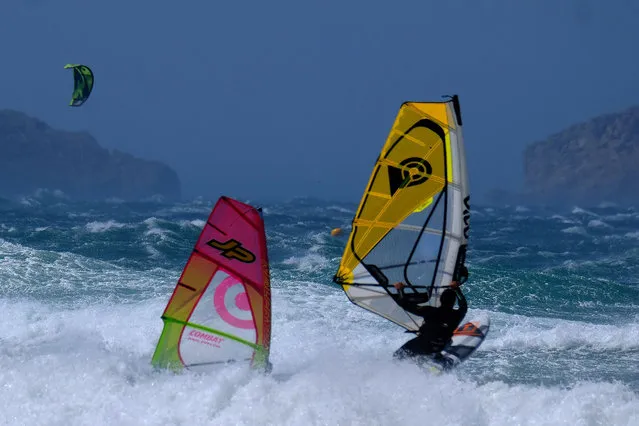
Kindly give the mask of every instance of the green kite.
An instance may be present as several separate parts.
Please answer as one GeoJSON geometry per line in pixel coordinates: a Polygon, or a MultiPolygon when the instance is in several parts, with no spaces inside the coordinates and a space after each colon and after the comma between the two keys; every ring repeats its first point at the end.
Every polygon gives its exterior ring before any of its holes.
{"type": "Polygon", "coordinates": [[[74,90],[69,105],[77,107],[83,105],[90,95],[94,85],[94,74],[88,66],[76,64],[67,64],[64,68],[73,70],[74,82],[74,90]]]}

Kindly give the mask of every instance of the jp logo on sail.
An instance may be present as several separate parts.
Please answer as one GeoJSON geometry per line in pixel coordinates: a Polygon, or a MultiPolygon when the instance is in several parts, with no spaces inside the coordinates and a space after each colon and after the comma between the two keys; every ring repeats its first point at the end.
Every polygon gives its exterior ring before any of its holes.
{"type": "Polygon", "coordinates": [[[210,240],[206,244],[216,249],[221,250],[221,255],[227,258],[231,259],[235,259],[242,262],[247,263],[252,263],[255,259],[255,255],[248,250],[242,247],[242,244],[238,241],[234,239],[231,239],[225,242],[220,242],[214,239],[210,240]]]}

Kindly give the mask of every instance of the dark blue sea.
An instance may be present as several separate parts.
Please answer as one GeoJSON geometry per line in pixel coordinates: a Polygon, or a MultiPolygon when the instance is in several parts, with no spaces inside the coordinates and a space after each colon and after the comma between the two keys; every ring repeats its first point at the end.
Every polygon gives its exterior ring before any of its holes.
{"type": "Polygon", "coordinates": [[[469,316],[485,312],[492,318],[490,334],[478,351],[451,374],[431,377],[412,364],[392,362],[392,352],[411,337],[399,327],[350,303],[340,288],[331,282],[348,236],[330,237],[330,229],[343,226],[348,232],[357,204],[305,199],[263,204],[256,200],[239,199],[264,208],[273,287],[272,376],[260,376],[237,366],[212,374],[174,374],[151,369],[150,360],[162,328],[160,316],[215,200],[198,199],[174,205],[156,201],[133,203],[111,200],[99,203],[72,203],[63,198],[34,196],[0,206],[0,425],[437,425],[639,425],[639,209],[606,204],[558,209],[495,205],[472,205],[469,262],[470,277],[464,288],[469,304],[469,316]]]}

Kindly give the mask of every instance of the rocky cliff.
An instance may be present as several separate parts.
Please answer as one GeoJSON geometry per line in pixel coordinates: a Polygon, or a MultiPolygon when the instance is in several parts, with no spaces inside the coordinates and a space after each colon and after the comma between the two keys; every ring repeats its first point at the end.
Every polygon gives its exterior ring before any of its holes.
{"type": "Polygon", "coordinates": [[[53,129],[45,123],[20,112],[9,110],[0,110],[0,196],[13,196],[30,194],[39,189],[61,190],[69,197],[75,199],[104,199],[110,197],[115,197],[127,200],[135,200],[156,195],[161,195],[168,199],[176,199],[180,197],[180,184],[177,174],[168,166],[158,162],[143,160],[116,150],[110,151],[101,147],[93,137],[87,133],[61,131],[53,129]]]}
{"type": "Polygon", "coordinates": [[[547,140],[534,143],[527,148],[524,155],[525,178],[526,192],[531,201],[558,201],[576,203],[592,203],[602,201],[639,202],[639,107],[633,107],[622,112],[600,116],[585,122],[574,125],[561,132],[551,136],[547,140]]]}

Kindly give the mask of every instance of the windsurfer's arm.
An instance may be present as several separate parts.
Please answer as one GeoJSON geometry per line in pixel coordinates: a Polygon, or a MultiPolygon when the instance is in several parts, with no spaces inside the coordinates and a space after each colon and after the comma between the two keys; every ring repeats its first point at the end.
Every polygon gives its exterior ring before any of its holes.
{"type": "Polygon", "coordinates": [[[398,297],[395,299],[397,304],[404,309],[412,314],[424,317],[429,316],[429,315],[433,309],[427,306],[423,307],[418,305],[418,303],[425,303],[428,299],[424,297],[424,295],[419,294],[406,296],[403,288],[407,286],[403,283],[399,282],[394,284],[394,286],[398,291],[398,297]]]}
{"type": "Polygon", "coordinates": [[[398,292],[399,299],[401,300],[405,299],[404,289],[406,286],[407,285],[402,282],[398,282],[393,284],[394,288],[399,291],[398,292]]]}
{"type": "Polygon", "coordinates": [[[465,297],[459,288],[455,288],[455,293],[456,293],[459,305],[459,309],[458,311],[460,315],[461,319],[462,318],[466,315],[468,306],[467,307],[467,302],[465,297]]]}
{"type": "Polygon", "coordinates": [[[424,295],[420,294],[412,294],[407,296],[404,292],[404,289],[407,285],[402,282],[398,282],[393,285],[398,291],[398,304],[400,301],[403,303],[413,304],[422,303],[428,300],[424,298],[424,295]]]}
{"type": "Polygon", "coordinates": [[[408,301],[404,291],[405,284],[401,283],[398,283],[394,284],[395,287],[398,291],[398,297],[396,300],[396,302],[399,306],[408,311],[411,312],[417,306],[409,301],[408,301]]]}

